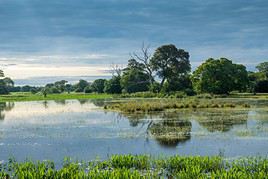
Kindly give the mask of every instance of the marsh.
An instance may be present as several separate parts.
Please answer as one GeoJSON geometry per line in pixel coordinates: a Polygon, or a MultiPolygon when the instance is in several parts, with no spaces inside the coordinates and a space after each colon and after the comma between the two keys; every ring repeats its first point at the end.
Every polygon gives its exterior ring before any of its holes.
{"type": "Polygon", "coordinates": [[[98,156],[102,159],[106,159],[113,154],[148,154],[157,156],[162,155],[202,155],[206,156],[223,155],[227,157],[254,156],[268,156],[268,115],[267,100],[230,99],[234,102],[241,103],[246,102],[250,104],[251,108],[221,108],[191,109],[160,111],[149,113],[123,113],[116,111],[104,110],[103,106],[113,101],[109,100],[70,100],[48,101],[18,102],[3,102],[0,106],[0,160],[6,160],[11,157],[15,157],[18,161],[22,161],[28,158],[35,160],[53,160],[56,162],[60,162],[67,156],[80,160],[89,160],[94,159],[98,156]]]}

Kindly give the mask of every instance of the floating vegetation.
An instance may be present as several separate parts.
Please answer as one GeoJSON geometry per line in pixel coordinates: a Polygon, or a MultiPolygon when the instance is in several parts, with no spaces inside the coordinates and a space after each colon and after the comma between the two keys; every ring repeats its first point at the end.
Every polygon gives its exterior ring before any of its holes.
{"type": "Polygon", "coordinates": [[[242,131],[236,131],[236,135],[240,137],[249,137],[254,136],[254,133],[252,131],[248,130],[244,130],[242,131]]]}
{"type": "Polygon", "coordinates": [[[229,161],[219,156],[210,157],[192,156],[178,156],[155,158],[145,155],[115,155],[107,160],[102,161],[96,160],[88,162],[73,162],[69,159],[65,159],[61,168],[56,168],[54,162],[50,161],[37,162],[27,161],[19,163],[12,159],[5,163],[0,163],[0,178],[6,179],[7,178],[25,178],[29,179],[50,178],[117,178],[121,179],[130,178],[136,179],[137,178],[266,178],[268,174],[268,158],[249,158],[237,159],[233,161],[229,161]]]}
{"type": "Polygon", "coordinates": [[[186,120],[163,120],[156,123],[152,123],[152,124],[153,125],[149,126],[149,130],[152,136],[157,140],[159,144],[164,145],[162,146],[176,147],[178,143],[184,142],[190,139],[191,138],[191,134],[190,134],[192,126],[191,122],[186,120]]]}
{"type": "Polygon", "coordinates": [[[204,111],[206,112],[201,111],[196,113],[196,119],[200,125],[207,129],[209,132],[213,132],[217,131],[224,132],[229,131],[232,127],[234,125],[243,124],[247,122],[248,116],[248,111],[242,110],[233,111],[225,110],[227,111],[222,110],[215,111],[217,110],[214,111],[204,111]]]}

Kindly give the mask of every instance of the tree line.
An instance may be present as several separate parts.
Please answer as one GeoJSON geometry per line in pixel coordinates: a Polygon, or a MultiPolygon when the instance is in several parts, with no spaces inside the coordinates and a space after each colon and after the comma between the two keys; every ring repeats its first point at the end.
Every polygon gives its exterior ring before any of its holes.
{"type": "MultiPolygon", "coordinates": [[[[173,44],[159,46],[152,55],[149,52],[149,47],[143,45],[139,54],[135,53],[132,54],[125,68],[120,68],[115,65],[112,69],[112,78],[108,80],[104,79],[97,79],[92,82],[80,79],[78,83],[72,85],[63,80],[48,84],[42,87],[25,86],[21,87],[15,87],[13,82],[8,81],[6,77],[0,81],[0,86],[4,86],[7,91],[12,91],[14,92],[19,91],[36,93],[40,92],[45,95],[52,93],[74,92],[97,93],[107,93],[114,94],[129,93],[144,92],[149,91],[155,93],[170,93],[178,91],[182,91],[188,95],[193,95],[199,93],[228,94],[233,91],[259,93],[268,93],[268,62],[263,62],[256,66],[257,72],[247,71],[245,65],[233,63],[232,60],[225,58],[216,59],[210,58],[206,60],[191,73],[190,54],[183,49],[179,49],[173,44]]],[[[2,88],[4,87],[1,87],[0,92],[4,94],[2,88]]],[[[8,79],[12,81],[9,77],[8,79]]]]}

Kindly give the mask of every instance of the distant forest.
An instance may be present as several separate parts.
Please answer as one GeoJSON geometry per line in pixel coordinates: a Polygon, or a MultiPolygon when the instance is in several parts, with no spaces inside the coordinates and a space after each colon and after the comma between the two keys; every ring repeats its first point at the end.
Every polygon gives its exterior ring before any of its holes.
{"type": "Polygon", "coordinates": [[[234,64],[231,59],[223,58],[218,59],[210,58],[204,61],[195,71],[191,72],[190,54],[183,49],[179,49],[174,45],[171,44],[158,47],[153,54],[149,54],[149,46],[142,46],[140,53],[132,53],[126,68],[120,68],[119,65],[114,65],[111,70],[112,76],[110,80],[100,79],[90,82],[80,79],[78,83],[69,85],[68,81],[63,80],[47,84],[41,87],[31,86],[16,86],[11,78],[4,76],[4,72],[0,70],[0,94],[8,94],[11,92],[30,92],[34,94],[39,93],[46,95],[54,93],[68,93],[73,92],[94,93],[127,94],[141,92],[168,94],[179,92],[188,95],[193,95],[202,93],[221,94],[228,94],[233,91],[241,92],[260,93],[268,93],[268,62],[261,63],[256,66],[257,72],[247,71],[243,64],[234,64]]]}

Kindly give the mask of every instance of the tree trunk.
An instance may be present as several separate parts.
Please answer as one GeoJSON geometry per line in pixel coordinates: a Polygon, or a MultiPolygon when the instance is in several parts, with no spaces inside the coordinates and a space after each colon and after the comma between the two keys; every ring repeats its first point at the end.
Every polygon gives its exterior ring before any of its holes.
{"type": "Polygon", "coordinates": [[[161,91],[162,90],[164,83],[166,79],[164,76],[160,84],[161,91]]]}

